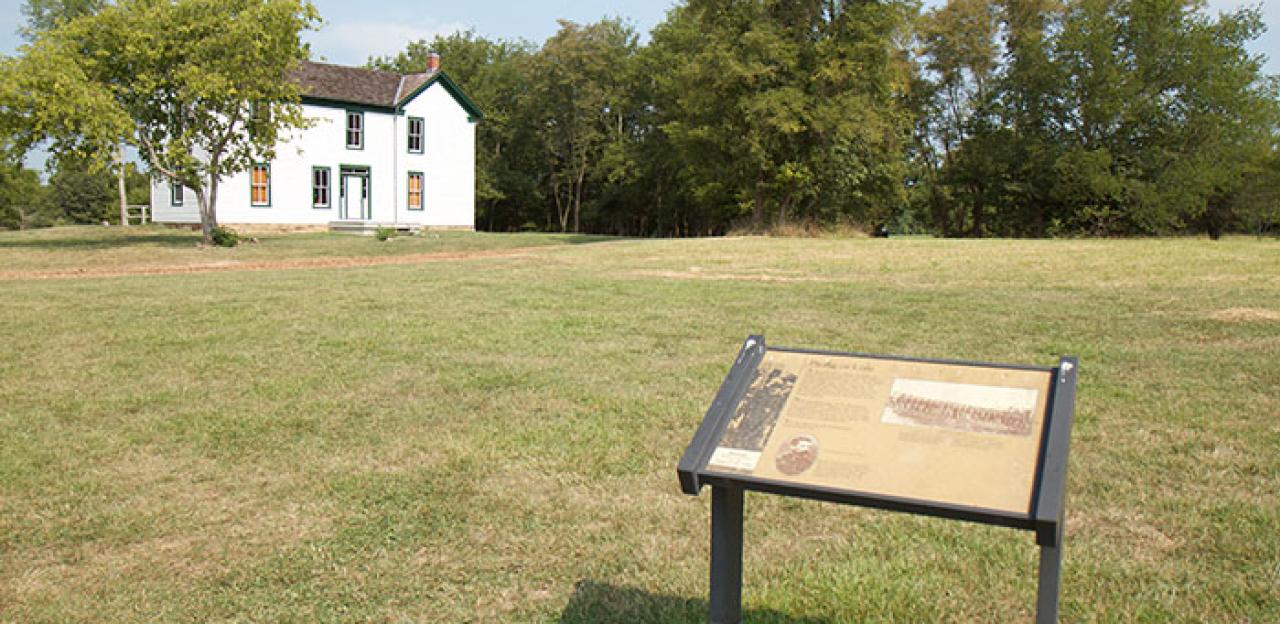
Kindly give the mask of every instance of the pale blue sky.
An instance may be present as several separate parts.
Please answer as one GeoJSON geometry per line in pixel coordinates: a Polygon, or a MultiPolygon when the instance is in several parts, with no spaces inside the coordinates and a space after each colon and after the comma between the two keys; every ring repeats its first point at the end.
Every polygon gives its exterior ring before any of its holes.
{"type": "MultiPolygon", "coordinates": [[[[644,34],[661,20],[676,0],[540,0],[532,2],[477,0],[443,2],[416,0],[313,0],[327,23],[319,32],[308,34],[315,53],[331,62],[361,65],[369,56],[393,53],[402,49],[408,41],[468,28],[490,37],[521,38],[539,43],[555,32],[559,17],[586,23],[606,16],[626,18],[644,34]]],[[[20,42],[15,32],[21,23],[20,0],[0,0],[0,53],[11,54],[20,42]]],[[[1273,0],[1208,0],[1211,10],[1223,10],[1263,3],[1267,23],[1280,29],[1280,2],[1273,0]]],[[[1254,50],[1272,57],[1268,66],[1270,73],[1280,73],[1280,32],[1269,32],[1255,44],[1254,50]]],[[[939,5],[942,0],[925,0],[926,5],[939,5]]]]}
{"type": "MultiPolygon", "coordinates": [[[[642,35],[662,20],[676,0],[539,0],[531,2],[480,0],[442,2],[417,0],[312,0],[327,23],[318,31],[307,36],[317,56],[330,62],[355,65],[363,64],[368,57],[396,53],[410,41],[469,28],[485,36],[510,39],[522,38],[539,44],[556,31],[558,18],[588,23],[604,17],[620,17],[632,23],[642,35]]],[[[1268,73],[1280,73],[1280,0],[1209,0],[1210,10],[1217,11],[1262,4],[1267,25],[1275,27],[1252,45],[1253,51],[1269,56],[1268,73]]],[[[20,0],[0,0],[0,54],[12,54],[21,42],[16,32],[22,21],[20,0]]],[[[32,154],[28,166],[42,167],[44,154],[32,154]]],[[[941,4],[944,0],[924,0],[927,7],[941,4]]]]}
{"type": "MultiPolygon", "coordinates": [[[[559,17],[581,22],[594,21],[603,17],[621,17],[631,22],[643,35],[663,19],[675,0],[632,0],[623,2],[600,0],[543,0],[532,2],[473,0],[466,2],[415,2],[411,0],[385,0],[363,3],[340,0],[313,0],[328,23],[321,31],[310,36],[315,51],[332,62],[354,64],[363,63],[368,56],[393,53],[402,49],[407,42],[441,33],[470,28],[484,35],[503,38],[521,38],[540,43],[555,32],[559,17]]],[[[1254,51],[1269,55],[1269,73],[1280,73],[1280,0],[1209,0],[1210,11],[1219,11],[1262,4],[1267,24],[1276,28],[1278,32],[1268,32],[1254,46],[1254,51]]],[[[944,0],[923,0],[926,6],[939,6],[944,0]]]]}

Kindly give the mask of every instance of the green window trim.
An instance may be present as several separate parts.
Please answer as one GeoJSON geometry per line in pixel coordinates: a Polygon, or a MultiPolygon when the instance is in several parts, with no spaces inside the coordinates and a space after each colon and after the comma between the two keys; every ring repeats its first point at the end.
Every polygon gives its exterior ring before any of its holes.
{"type": "Polygon", "coordinates": [[[256,163],[251,167],[250,174],[250,203],[251,207],[260,208],[269,208],[272,204],[271,179],[271,167],[270,163],[256,163]],[[266,203],[254,201],[255,189],[259,187],[265,187],[266,203]],[[254,179],[254,174],[260,169],[265,169],[265,182],[259,186],[254,179]]]}
{"type": "Polygon", "coordinates": [[[344,141],[347,149],[354,150],[364,150],[364,138],[366,130],[364,111],[347,109],[344,115],[344,141]],[[353,119],[356,123],[353,125],[353,119]]]}
{"type": "Polygon", "coordinates": [[[333,204],[332,199],[332,184],[331,167],[312,166],[311,181],[312,205],[312,209],[331,209],[333,204]],[[323,171],[323,185],[318,183],[320,179],[317,175],[323,171]],[[323,201],[318,201],[322,195],[323,201]]]}
{"type": "MultiPolygon", "coordinates": [[[[364,165],[344,164],[340,163],[339,166],[340,199],[345,197],[346,190],[345,179],[348,176],[364,176],[365,182],[367,207],[372,218],[373,206],[372,165],[364,165]]],[[[341,212],[338,216],[342,217],[344,216],[341,212]]]]}
{"type": "Polygon", "coordinates": [[[362,104],[352,102],[308,96],[302,96],[300,100],[302,104],[341,110],[375,112],[391,114],[397,114],[397,108],[390,106],[382,106],[362,104]]]}
{"type": "Polygon", "coordinates": [[[410,211],[423,211],[425,208],[425,177],[423,173],[419,171],[409,171],[407,176],[406,193],[406,208],[410,211]],[[414,207],[414,199],[413,182],[415,178],[418,180],[418,206],[414,207]]]}
{"type": "Polygon", "coordinates": [[[407,128],[407,148],[409,153],[420,154],[424,153],[425,141],[425,120],[421,117],[408,117],[407,128]],[[417,127],[417,131],[415,134],[415,123],[417,127]],[[415,149],[415,138],[417,145],[415,149]]]}
{"type": "Polygon", "coordinates": [[[181,183],[174,182],[170,182],[170,207],[183,207],[185,190],[181,183]]]}

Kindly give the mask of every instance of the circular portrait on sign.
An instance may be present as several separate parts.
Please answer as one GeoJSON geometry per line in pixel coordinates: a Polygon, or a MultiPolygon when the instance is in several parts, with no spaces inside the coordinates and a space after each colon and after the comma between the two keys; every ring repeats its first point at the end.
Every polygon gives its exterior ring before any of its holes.
{"type": "Polygon", "coordinates": [[[778,471],[789,476],[799,475],[810,469],[816,461],[819,449],[818,442],[812,435],[802,434],[791,437],[780,447],[775,457],[775,464],[778,471]]]}

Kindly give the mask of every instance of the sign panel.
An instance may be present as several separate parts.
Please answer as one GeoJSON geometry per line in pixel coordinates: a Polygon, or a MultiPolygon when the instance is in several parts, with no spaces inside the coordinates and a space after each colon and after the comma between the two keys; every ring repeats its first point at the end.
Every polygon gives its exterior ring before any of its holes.
{"type": "Polygon", "coordinates": [[[789,351],[771,348],[765,353],[712,450],[704,473],[747,476],[802,486],[819,486],[875,495],[921,500],[1025,515],[1030,513],[1053,371],[789,351]]]}
{"type": "Polygon", "coordinates": [[[743,491],[750,490],[1005,526],[1035,532],[1040,551],[1036,622],[1046,624],[1057,621],[1067,462],[1078,374],[1078,359],[1064,356],[1055,368],[813,351],[766,347],[763,336],[748,337],[676,469],[683,492],[696,496],[706,483],[712,486],[711,588],[709,606],[711,622],[735,624],[741,620],[743,491]]]}

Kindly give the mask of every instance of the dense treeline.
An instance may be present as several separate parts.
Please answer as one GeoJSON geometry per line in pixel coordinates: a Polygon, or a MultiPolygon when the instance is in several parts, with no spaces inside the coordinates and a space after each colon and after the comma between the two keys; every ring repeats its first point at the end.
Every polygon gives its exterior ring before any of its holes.
{"type": "Polygon", "coordinates": [[[956,0],[922,17],[918,31],[922,76],[916,96],[918,187],[911,206],[936,231],[950,235],[1040,236],[1070,231],[1101,235],[1165,233],[1188,229],[1207,231],[1215,237],[1228,227],[1242,227],[1257,207],[1245,191],[1273,176],[1278,115],[1275,83],[1261,75],[1260,59],[1249,56],[1244,47],[1264,29],[1256,9],[1209,18],[1201,2],[1140,0],[1000,0],[956,0]]]}
{"type": "Polygon", "coordinates": [[[536,229],[669,236],[722,233],[731,229],[843,223],[954,236],[1136,235],[1261,229],[1280,221],[1280,155],[1276,143],[1280,117],[1276,83],[1245,47],[1265,29],[1257,8],[1210,16],[1201,0],[956,0],[924,13],[907,0],[690,0],[672,9],[643,46],[633,28],[613,18],[585,25],[567,22],[542,45],[462,34],[416,42],[394,57],[372,59],[371,66],[417,72],[431,49],[443,54],[445,68],[487,112],[478,132],[478,227],[494,230],[536,229]]]}
{"type": "MultiPolygon", "coordinates": [[[[66,157],[50,160],[51,175],[44,181],[37,171],[13,164],[0,166],[0,228],[19,229],[70,224],[97,224],[105,221],[118,222],[120,218],[117,178],[112,172],[94,167],[82,160],[66,157]]],[[[132,163],[128,163],[125,170],[128,204],[133,205],[149,204],[149,178],[132,163]]]]}

